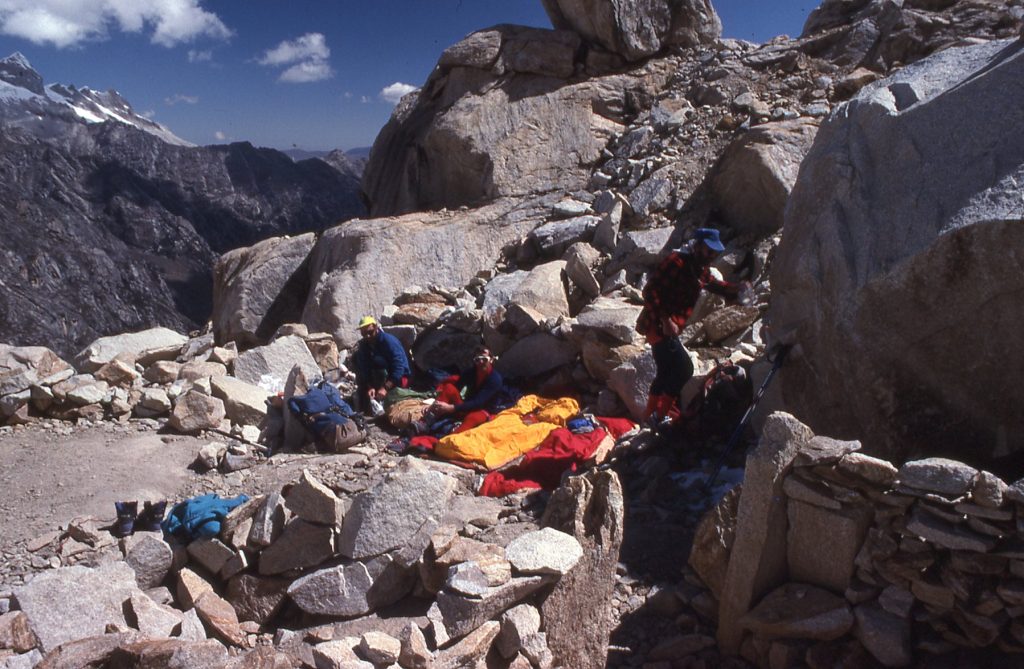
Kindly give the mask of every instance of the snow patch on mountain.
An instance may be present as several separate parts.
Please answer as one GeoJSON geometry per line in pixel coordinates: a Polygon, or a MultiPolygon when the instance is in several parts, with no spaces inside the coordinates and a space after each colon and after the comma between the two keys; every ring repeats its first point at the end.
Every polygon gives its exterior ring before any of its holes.
{"type": "Polygon", "coordinates": [[[22,54],[16,52],[0,61],[0,120],[10,123],[22,124],[48,116],[71,119],[90,124],[112,122],[126,124],[148,133],[169,144],[183,146],[195,145],[177,136],[165,126],[135,113],[129,103],[115,90],[99,92],[86,87],[78,88],[72,85],[52,84],[44,87],[42,78],[22,54]]]}

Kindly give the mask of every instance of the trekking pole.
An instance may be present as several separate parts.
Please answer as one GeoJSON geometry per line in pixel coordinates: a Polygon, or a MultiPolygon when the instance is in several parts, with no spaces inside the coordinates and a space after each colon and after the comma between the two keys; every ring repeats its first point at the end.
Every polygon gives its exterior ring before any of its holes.
{"type": "Polygon", "coordinates": [[[751,404],[746,411],[715,464],[713,471],[704,487],[706,491],[710,492],[720,473],[730,452],[739,441],[747,426],[758,404],[763,397],[774,377],[782,365],[791,347],[790,345],[781,345],[776,352],[772,368],[762,383],[751,404]]]}

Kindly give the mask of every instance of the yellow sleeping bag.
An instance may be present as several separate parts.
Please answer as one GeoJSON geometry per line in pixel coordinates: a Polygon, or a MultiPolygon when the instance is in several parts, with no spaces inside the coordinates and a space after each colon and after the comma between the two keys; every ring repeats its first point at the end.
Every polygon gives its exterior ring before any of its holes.
{"type": "Polygon", "coordinates": [[[580,411],[578,402],[571,398],[547,399],[534,395],[526,395],[514,406],[498,414],[490,421],[465,432],[446,436],[439,441],[434,454],[447,459],[480,464],[491,470],[500,467],[540,445],[553,430],[563,426],[580,411]]]}

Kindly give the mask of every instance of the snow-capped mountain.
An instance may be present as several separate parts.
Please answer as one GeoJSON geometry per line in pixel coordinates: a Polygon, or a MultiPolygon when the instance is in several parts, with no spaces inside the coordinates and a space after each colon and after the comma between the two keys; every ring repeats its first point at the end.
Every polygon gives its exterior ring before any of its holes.
{"type": "Polygon", "coordinates": [[[241,142],[215,146],[191,146],[160,125],[137,114],[119,94],[63,85],[47,85],[22,55],[0,59],[0,248],[0,342],[22,345],[44,345],[70,356],[98,336],[163,324],[183,332],[200,326],[209,318],[212,297],[211,268],[218,255],[233,248],[250,245],[269,237],[320,230],[366,212],[359,195],[359,173],[349,164],[327,159],[293,160],[281,152],[241,142]]]}
{"type": "Polygon", "coordinates": [[[72,121],[91,124],[114,122],[131,126],[148,133],[170,144],[181,146],[194,146],[162,125],[136,113],[128,102],[115,90],[100,92],[88,88],[56,83],[44,87],[44,80],[21,53],[16,52],[0,61],[0,121],[16,125],[33,134],[47,135],[53,133],[49,125],[55,121],[68,122],[72,121]]]}

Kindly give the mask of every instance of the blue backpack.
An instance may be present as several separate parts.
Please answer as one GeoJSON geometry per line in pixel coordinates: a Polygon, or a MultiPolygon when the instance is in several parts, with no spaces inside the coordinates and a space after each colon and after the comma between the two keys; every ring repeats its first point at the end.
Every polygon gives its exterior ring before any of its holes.
{"type": "Polygon", "coordinates": [[[327,381],[322,381],[311,387],[305,395],[294,396],[287,401],[288,408],[307,428],[318,441],[333,436],[336,426],[344,426],[353,420],[361,430],[361,418],[341,396],[337,388],[327,381]]]}

